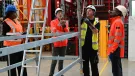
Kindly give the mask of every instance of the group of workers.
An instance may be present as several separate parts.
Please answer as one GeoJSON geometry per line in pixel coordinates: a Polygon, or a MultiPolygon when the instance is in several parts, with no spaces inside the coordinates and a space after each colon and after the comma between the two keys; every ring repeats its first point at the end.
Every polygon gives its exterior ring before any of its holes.
{"type": "MultiPolygon", "coordinates": [[[[92,76],[99,76],[98,65],[99,61],[98,54],[98,49],[99,45],[98,44],[99,40],[100,23],[98,19],[98,18],[95,17],[96,12],[96,8],[92,5],[88,5],[86,8],[86,17],[82,19],[81,26],[81,42],[82,52],[83,66],[83,70],[84,76],[90,76],[90,72],[89,63],[90,61],[91,66],[92,76]]],[[[109,19],[110,25],[110,31],[109,36],[107,53],[110,60],[111,60],[112,66],[112,70],[113,76],[123,76],[122,74],[122,70],[121,57],[124,57],[124,35],[125,37],[124,28],[124,24],[122,21],[121,17],[125,17],[127,12],[127,10],[124,6],[120,5],[118,5],[118,6],[114,8],[114,10],[110,12],[110,21],[109,19]]],[[[16,18],[17,18],[17,10],[15,6],[13,5],[8,5],[6,8],[6,17],[4,18],[3,25],[3,34],[4,36],[9,35],[16,35],[11,33],[18,33],[22,34],[23,32],[22,26],[16,18]]],[[[63,18],[63,9],[59,8],[58,7],[55,11],[55,16],[57,17],[53,20],[52,20],[50,24],[52,34],[53,33],[57,33],[69,32],[68,25],[68,23],[63,18]]],[[[68,40],[67,39],[65,40],[58,41],[53,43],[53,47],[52,56],[65,56],[68,40]]],[[[23,55],[23,50],[22,52],[14,53],[15,54],[10,54],[8,58],[8,65],[14,64],[18,62],[22,61],[23,55]]],[[[22,43],[22,40],[7,40],[3,42],[3,45],[6,47],[17,45],[22,43]]],[[[53,76],[57,62],[57,60],[52,60],[49,76],[53,76]]],[[[59,60],[58,71],[59,69],[59,71],[63,69],[63,60],[59,60]]],[[[17,76],[17,73],[15,68],[13,69],[11,69],[11,76],[17,76]]],[[[22,66],[18,67],[17,66],[18,72],[19,76],[20,75],[21,67],[22,66]]],[[[23,76],[27,76],[27,73],[25,68],[23,75],[23,76]]],[[[52,37],[56,37],[58,36],[54,36],[52,37]]],[[[65,75],[60,75],[63,76],[65,75]]]]}
{"type": "MultiPolygon", "coordinates": [[[[92,5],[88,5],[86,9],[86,18],[82,18],[81,23],[81,42],[82,52],[83,66],[83,70],[84,76],[90,76],[89,60],[91,65],[92,76],[99,76],[98,65],[99,61],[98,54],[98,50],[99,44],[98,46],[99,39],[98,41],[99,37],[100,25],[98,18],[95,17],[96,12],[96,8],[92,5]]],[[[113,76],[123,76],[122,69],[121,57],[122,59],[124,56],[124,39],[125,35],[124,28],[124,23],[123,23],[121,18],[126,16],[127,12],[127,10],[123,5],[119,5],[115,7],[113,11],[109,12],[110,14],[110,21],[109,19],[110,25],[110,30],[108,44],[107,55],[108,53],[109,60],[111,60],[112,66],[112,70],[113,76]]],[[[56,19],[52,20],[50,26],[51,24],[51,31],[54,33],[58,32],[60,33],[65,32],[69,32],[67,23],[63,20],[62,21],[63,16],[62,14],[63,10],[61,8],[57,8],[55,11],[56,19]]],[[[59,41],[54,43],[54,49],[52,55],[55,56],[65,56],[65,53],[67,44],[67,40],[62,40],[64,41],[59,41]]],[[[56,60],[52,60],[51,69],[50,67],[50,72],[49,76],[53,76],[55,68],[57,62],[56,60]]],[[[59,63],[58,69],[59,71],[63,69],[63,60],[60,60],[59,63]]],[[[54,37],[56,37],[55,35],[54,37]]],[[[62,74],[61,76],[63,76],[62,74]]]]}

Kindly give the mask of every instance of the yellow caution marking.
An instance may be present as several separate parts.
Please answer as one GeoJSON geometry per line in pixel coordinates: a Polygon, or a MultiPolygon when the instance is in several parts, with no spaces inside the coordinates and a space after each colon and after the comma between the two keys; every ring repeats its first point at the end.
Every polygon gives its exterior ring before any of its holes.
{"type": "Polygon", "coordinates": [[[108,62],[108,60],[107,60],[100,72],[99,75],[100,76],[101,76],[103,72],[107,66],[108,62]]]}

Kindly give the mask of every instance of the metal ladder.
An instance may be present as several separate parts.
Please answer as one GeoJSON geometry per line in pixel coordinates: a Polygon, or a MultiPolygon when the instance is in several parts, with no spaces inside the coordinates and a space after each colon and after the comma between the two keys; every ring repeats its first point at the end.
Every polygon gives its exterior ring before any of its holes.
{"type": "MultiPolygon", "coordinates": [[[[43,8],[36,8],[34,7],[36,2],[35,1],[37,0],[32,0],[31,8],[29,18],[29,23],[28,24],[26,37],[25,44],[27,44],[29,39],[29,37],[36,37],[34,38],[38,37],[41,38],[42,41],[44,38],[44,34],[46,22],[47,16],[48,6],[49,0],[46,0],[46,6],[43,8]],[[32,23],[34,27],[35,25],[33,24],[39,24],[37,23],[42,23],[43,24],[42,27],[42,34],[40,35],[30,35],[30,27],[32,23]],[[32,19],[32,15],[35,13],[32,13],[36,10],[43,10],[44,12],[44,20],[42,21],[33,21],[32,19]]],[[[40,72],[40,68],[41,58],[43,45],[39,47],[41,48],[38,50],[24,50],[24,53],[22,62],[22,66],[20,76],[23,76],[24,68],[36,68],[36,76],[39,76],[40,72]],[[26,53],[27,53],[30,52],[36,53],[36,66],[27,66],[25,65],[26,53]]]]}

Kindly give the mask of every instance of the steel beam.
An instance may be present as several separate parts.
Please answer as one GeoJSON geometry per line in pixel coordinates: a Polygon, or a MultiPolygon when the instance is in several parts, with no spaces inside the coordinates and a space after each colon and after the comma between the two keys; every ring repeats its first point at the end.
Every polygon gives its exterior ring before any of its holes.
{"type": "MultiPolygon", "coordinates": [[[[22,38],[26,38],[26,35],[21,35],[19,36],[4,36],[0,37],[0,41],[9,40],[19,39],[22,38]]],[[[73,33],[74,32],[70,32],[68,33],[44,33],[44,36],[52,36],[56,35],[57,36],[69,34],[73,33]]],[[[33,38],[37,37],[40,37],[40,39],[42,35],[37,35],[29,34],[28,37],[30,38],[35,37],[33,38]]]]}
{"type": "Polygon", "coordinates": [[[75,60],[79,57],[77,56],[67,56],[63,57],[53,56],[42,56],[41,59],[46,60],[75,60]]]}
{"type": "Polygon", "coordinates": [[[48,44],[58,41],[63,40],[68,38],[72,38],[73,37],[78,36],[79,33],[77,32],[74,33],[65,35],[59,36],[55,38],[52,38],[41,40],[36,41],[27,43],[14,46],[2,48],[0,48],[0,56],[4,56],[7,55],[18,52],[28,49],[40,46],[47,44],[48,44]]]}
{"type": "MultiPolygon", "coordinates": [[[[4,72],[17,67],[22,65],[22,62],[19,62],[17,63],[3,68],[0,68],[0,73],[4,72]]],[[[35,60],[35,58],[33,58],[26,60],[25,63],[28,63],[35,60]]]]}
{"type": "Polygon", "coordinates": [[[75,65],[81,61],[81,59],[79,57],[78,59],[74,61],[63,69],[59,72],[53,75],[56,76],[61,76],[62,75],[70,69],[75,65]]]}

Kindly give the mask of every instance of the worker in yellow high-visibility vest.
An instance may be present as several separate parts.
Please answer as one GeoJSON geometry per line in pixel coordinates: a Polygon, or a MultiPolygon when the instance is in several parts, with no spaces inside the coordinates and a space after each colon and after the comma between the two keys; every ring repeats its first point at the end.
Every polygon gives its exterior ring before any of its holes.
{"type": "Polygon", "coordinates": [[[96,8],[92,5],[88,5],[86,9],[87,9],[86,12],[87,17],[82,19],[81,32],[81,39],[82,53],[82,57],[84,61],[83,62],[83,70],[84,76],[90,76],[89,64],[89,60],[91,64],[92,76],[99,76],[98,67],[98,63],[99,61],[97,53],[98,51],[98,33],[100,26],[100,22],[99,24],[98,18],[95,18],[96,8]]]}

